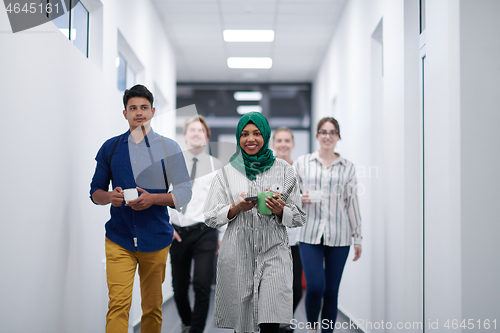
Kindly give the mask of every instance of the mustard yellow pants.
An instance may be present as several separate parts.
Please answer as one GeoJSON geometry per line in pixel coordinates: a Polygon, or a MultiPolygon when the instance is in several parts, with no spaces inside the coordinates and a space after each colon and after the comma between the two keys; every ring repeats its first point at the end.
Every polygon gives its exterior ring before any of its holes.
{"type": "Polygon", "coordinates": [[[152,252],[145,252],[129,251],[106,238],[105,240],[107,280],[109,292],[109,297],[108,310],[106,318],[106,333],[128,333],[129,314],[132,300],[132,291],[137,265],[140,278],[140,285],[142,302],[141,333],[160,333],[162,321],[162,304],[163,300],[162,291],[162,287],[165,277],[166,262],[170,246],[158,251],[152,252]]]}

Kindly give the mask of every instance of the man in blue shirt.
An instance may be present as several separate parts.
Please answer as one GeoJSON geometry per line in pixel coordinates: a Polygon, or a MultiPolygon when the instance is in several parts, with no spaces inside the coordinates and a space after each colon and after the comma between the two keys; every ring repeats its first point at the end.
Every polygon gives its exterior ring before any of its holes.
{"type": "Polygon", "coordinates": [[[154,132],[151,127],[150,122],[155,112],[152,93],[143,85],[137,85],[124,92],[123,101],[125,109],[123,113],[129,124],[129,130],[121,135],[107,140],[100,149],[96,157],[97,164],[91,185],[90,196],[94,204],[105,205],[111,203],[110,213],[112,218],[106,223],[106,266],[109,295],[108,312],[106,318],[106,333],[128,332],[128,320],[132,297],[132,288],[137,264],[139,269],[142,304],[141,333],[160,333],[162,320],[162,284],[165,278],[166,260],[173,236],[173,229],[169,221],[167,206],[174,207],[179,210],[191,200],[191,183],[182,152],[177,143],[154,132]],[[138,189],[139,198],[124,203],[123,192],[127,189],[138,189]],[[112,191],[108,191],[110,180],[112,184],[112,191]],[[173,191],[167,193],[171,186],[173,191]]]}

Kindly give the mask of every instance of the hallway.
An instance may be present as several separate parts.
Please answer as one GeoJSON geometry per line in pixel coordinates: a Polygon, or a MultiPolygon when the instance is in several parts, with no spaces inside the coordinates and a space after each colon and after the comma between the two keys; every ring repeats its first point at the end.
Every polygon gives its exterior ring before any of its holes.
{"type": "MultiPolygon", "coordinates": [[[[500,254],[498,205],[500,201],[500,156],[498,152],[500,113],[500,0],[84,0],[71,2],[74,6],[59,16],[46,10],[47,6],[69,4],[69,0],[30,0],[44,11],[33,16],[17,1],[5,0],[0,9],[0,102],[3,125],[0,134],[2,187],[0,203],[0,268],[0,331],[16,333],[104,333],[107,304],[105,224],[110,218],[110,206],[97,206],[89,199],[89,186],[96,167],[96,154],[104,141],[129,129],[123,114],[123,89],[139,83],[148,87],[154,95],[155,114],[152,125],[156,132],[184,144],[182,111],[201,95],[197,110],[214,124],[215,146],[234,145],[236,121],[250,107],[268,117],[272,131],[286,124],[296,132],[301,155],[319,150],[316,125],[322,117],[335,117],[343,130],[336,152],[355,164],[362,230],[363,256],[354,263],[352,250],[346,264],[339,293],[339,309],[351,319],[374,323],[409,324],[402,332],[500,332],[500,254]],[[224,30],[272,30],[273,40],[254,42],[225,41],[224,30]],[[257,68],[235,68],[234,57],[264,58],[257,68]],[[240,101],[234,96],[239,88],[259,93],[257,99],[240,101]],[[17,15],[27,15],[31,28],[14,32],[17,15]],[[474,327],[447,329],[445,323],[474,323],[474,327]]],[[[170,261],[162,291],[166,299],[165,322],[170,333],[180,333],[173,305],[170,261]]],[[[139,287],[134,289],[129,332],[141,318],[139,287]]],[[[393,332],[397,329],[361,326],[365,333],[393,332]]],[[[304,318],[303,307],[297,317],[304,318]]]]}
{"type": "MultiPolygon", "coordinates": [[[[181,321],[178,315],[175,304],[172,298],[163,304],[163,318],[162,333],[181,333],[181,321]]],[[[212,288],[211,298],[209,312],[205,329],[203,333],[233,333],[232,330],[214,328],[213,325],[214,286],[212,288]]],[[[305,292],[304,290],[304,295],[296,310],[295,317],[297,323],[307,323],[304,304],[305,292]]],[[[349,322],[348,318],[343,313],[339,312],[337,320],[338,324],[336,325],[342,325],[345,321],[344,327],[346,327],[349,322]]],[[[335,330],[336,333],[360,333],[363,331],[360,330],[340,328],[335,330]]],[[[302,329],[296,328],[293,333],[307,333],[307,329],[302,329]]],[[[194,293],[191,287],[190,290],[190,294],[191,304],[193,304],[194,298],[194,293]]],[[[139,324],[134,328],[133,333],[141,333],[140,326],[139,324]]]]}

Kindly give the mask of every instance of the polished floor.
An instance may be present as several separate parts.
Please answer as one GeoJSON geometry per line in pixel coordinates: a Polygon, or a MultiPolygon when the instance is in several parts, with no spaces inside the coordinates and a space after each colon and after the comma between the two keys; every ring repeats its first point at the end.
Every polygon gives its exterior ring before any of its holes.
{"type": "MultiPolygon", "coordinates": [[[[161,333],[181,333],[181,321],[176,308],[173,298],[172,298],[163,304],[163,324],[161,333]]],[[[232,333],[233,330],[213,328],[213,318],[214,290],[212,290],[209,312],[205,329],[203,333],[232,333]]],[[[295,312],[295,318],[299,324],[307,322],[306,317],[304,301],[304,296],[295,312]]],[[[341,328],[339,329],[335,329],[334,333],[360,333],[363,331],[356,329],[358,330],[341,328]]],[[[349,323],[349,318],[339,311],[337,321],[338,322],[337,326],[341,326],[338,324],[344,322],[349,323]]],[[[307,333],[307,329],[302,329],[296,328],[293,333],[307,333]]],[[[190,293],[191,303],[193,305],[194,294],[191,287],[190,293]]],[[[140,324],[135,328],[134,333],[140,333],[140,324]]],[[[344,324],[344,327],[348,327],[348,324],[344,324]]]]}

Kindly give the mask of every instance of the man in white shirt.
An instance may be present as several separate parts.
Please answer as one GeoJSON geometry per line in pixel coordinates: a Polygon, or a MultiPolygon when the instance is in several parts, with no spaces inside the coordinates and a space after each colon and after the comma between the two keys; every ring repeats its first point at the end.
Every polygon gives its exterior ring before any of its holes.
{"type": "Polygon", "coordinates": [[[182,321],[182,333],[202,333],[204,329],[208,312],[211,288],[214,277],[216,255],[224,230],[210,228],[204,224],[203,208],[213,179],[218,169],[222,167],[222,163],[217,159],[209,155],[205,152],[210,136],[210,129],[203,116],[194,116],[185,122],[183,133],[188,148],[184,153],[187,168],[193,184],[192,191],[193,195],[190,203],[177,214],[172,214],[172,223],[174,227],[174,239],[170,250],[172,269],[172,279],[175,303],[182,321]],[[188,293],[191,277],[191,264],[194,260],[194,271],[192,281],[195,294],[194,308],[191,309],[188,293]]]}

